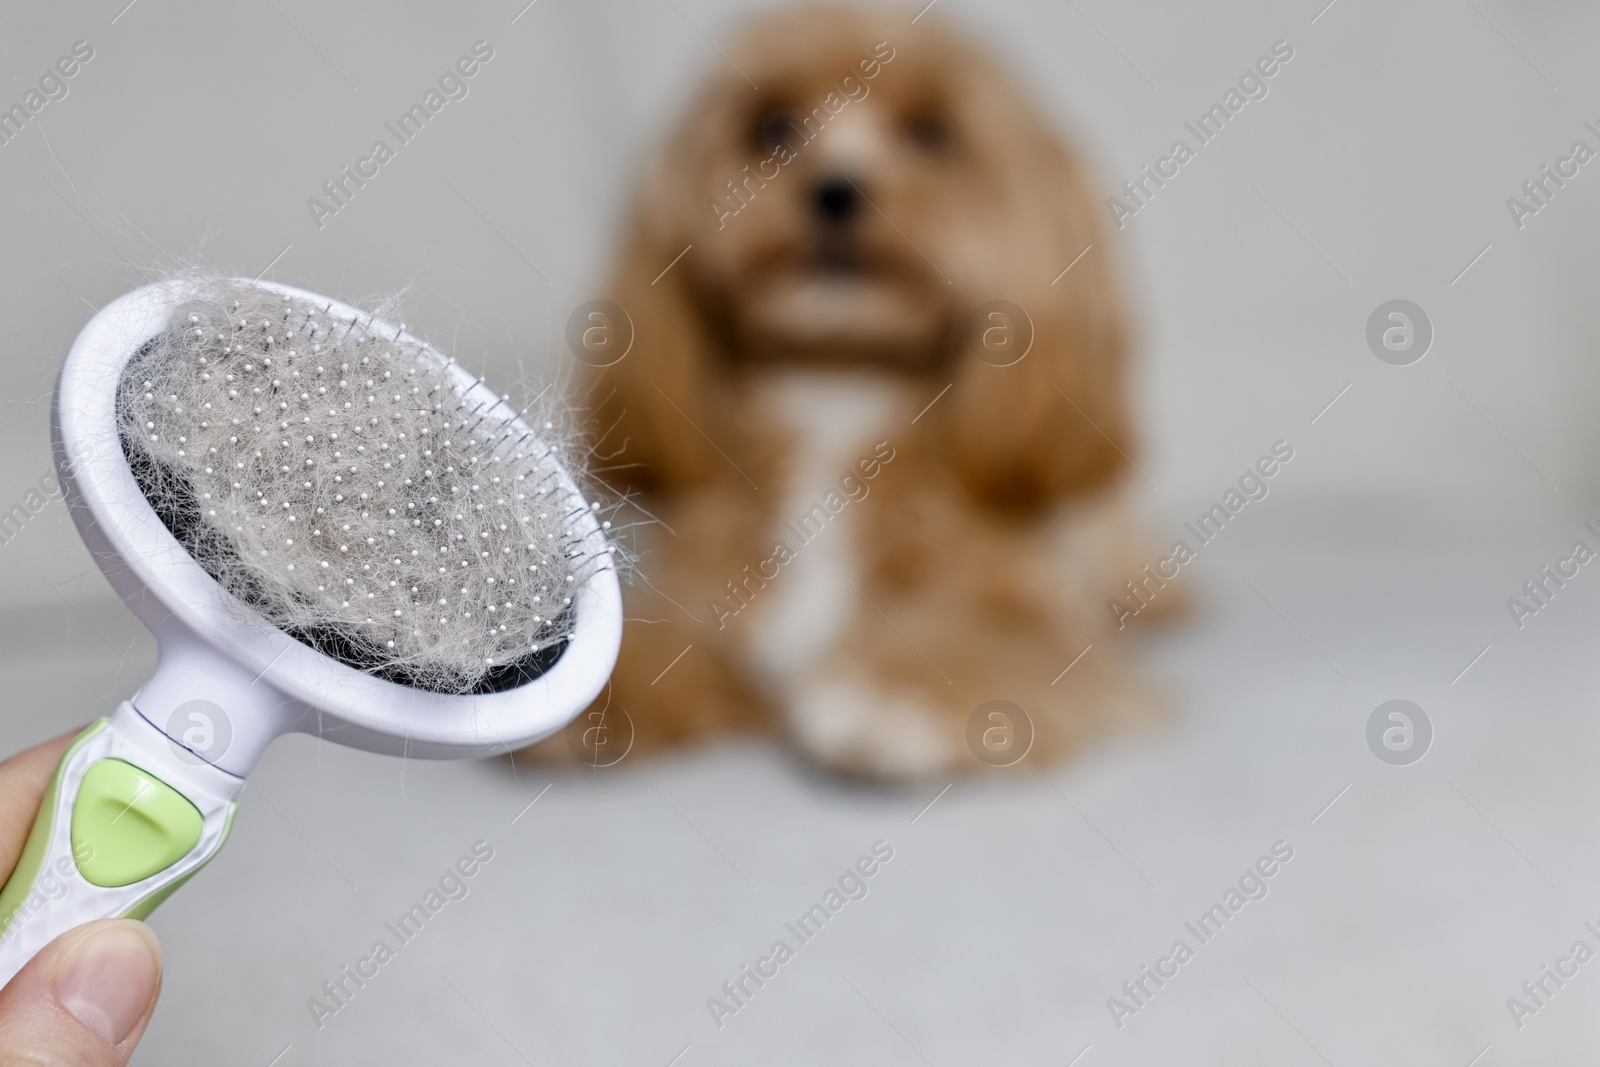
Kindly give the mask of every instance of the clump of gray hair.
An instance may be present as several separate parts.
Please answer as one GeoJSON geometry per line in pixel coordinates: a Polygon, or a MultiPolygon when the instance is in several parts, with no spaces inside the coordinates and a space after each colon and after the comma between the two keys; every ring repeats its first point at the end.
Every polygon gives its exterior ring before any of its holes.
{"type": "Polygon", "coordinates": [[[191,278],[194,296],[176,309],[167,328],[129,361],[119,389],[118,414],[124,449],[153,507],[202,566],[229,592],[276,627],[355,666],[425,689],[453,693],[503,687],[543,670],[571,636],[575,590],[611,556],[582,541],[576,522],[592,509],[561,475],[571,462],[553,422],[519,414],[504,398],[462,382],[450,359],[399,328],[242,282],[191,278]]]}

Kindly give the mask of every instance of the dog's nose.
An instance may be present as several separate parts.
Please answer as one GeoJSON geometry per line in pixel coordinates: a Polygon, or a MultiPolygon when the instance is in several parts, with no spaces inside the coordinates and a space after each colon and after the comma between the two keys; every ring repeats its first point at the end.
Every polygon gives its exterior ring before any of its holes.
{"type": "Polygon", "coordinates": [[[826,223],[841,224],[849,222],[859,210],[862,197],[856,186],[847,179],[838,178],[823,180],[816,188],[814,196],[814,208],[819,219],[826,223]]]}

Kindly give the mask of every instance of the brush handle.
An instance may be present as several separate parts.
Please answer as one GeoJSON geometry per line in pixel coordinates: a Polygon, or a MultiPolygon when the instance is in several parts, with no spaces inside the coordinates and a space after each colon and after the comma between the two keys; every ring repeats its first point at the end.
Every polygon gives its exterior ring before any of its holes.
{"type": "Polygon", "coordinates": [[[58,764],[18,863],[0,894],[0,984],[7,982],[45,945],[72,927],[101,918],[144,918],[218,851],[228,835],[243,779],[217,769],[171,740],[124,701],[113,714],[92,724],[72,741],[58,764]]]}

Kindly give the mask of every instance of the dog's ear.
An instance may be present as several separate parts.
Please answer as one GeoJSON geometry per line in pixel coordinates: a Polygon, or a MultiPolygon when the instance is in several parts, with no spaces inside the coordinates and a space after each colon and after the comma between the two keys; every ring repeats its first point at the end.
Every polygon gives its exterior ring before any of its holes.
{"type": "Polygon", "coordinates": [[[722,145],[738,96],[726,80],[705,85],[645,170],[612,274],[609,296],[626,314],[633,331],[631,348],[619,361],[589,376],[586,384],[594,419],[605,438],[596,445],[599,454],[611,456],[608,478],[617,488],[642,490],[695,483],[707,476],[717,458],[705,435],[717,436],[720,408],[711,395],[718,385],[714,367],[722,342],[711,325],[712,317],[700,300],[692,244],[704,244],[712,215],[706,205],[707,168],[722,162],[722,145]]]}
{"type": "Polygon", "coordinates": [[[620,488],[645,490],[695,482],[704,475],[711,459],[705,439],[695,427],[706,423],[710,342],[690,294],[685,271],[672,270],[658,277],[676,252],[666,253],[638,230],[626,246],[611,289],[612,298],[632,325],[632,345],[619,361],[596,372],[587,384],[597,425],[606,435],[596,450],[609,456],[615,474],[607,478],[620,488]]]}
{"type": "Polygon", "coordinates": [[[1048,127],[1023,104],[1021,113],[1013,111],[997,150],[1004,158],[1006,256],[990,298],[971,312],[964,325],[944,427],[953,465],[967,484],[981,497],[1006,507],[1037,507],[1068,493],[1098,486],[1127,471],[1133,449],[1124,389],[1127,331],[1095,198],[1079,165],[1048,127]]]}

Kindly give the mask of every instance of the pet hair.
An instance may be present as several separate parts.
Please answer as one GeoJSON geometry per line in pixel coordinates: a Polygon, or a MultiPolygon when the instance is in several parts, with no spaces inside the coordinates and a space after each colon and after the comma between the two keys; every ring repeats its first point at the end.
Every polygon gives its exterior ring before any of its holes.
{"type": "Polygon", "coordinates": [[[188,280],[194,294],[174,311],[168,326],[128,363],[118,392],[118,419],[125,452],[153,508],[198,563],[234,597],[280,630],[355,667],[421,689],[449,693],[497,691],[548,670],[572,635],[574,595],[588,577],[613,563],[611,550],[585,538],[591,507],[563,476],[573,458],[554,422],[534,417],[535,432],[505,399],[463,378],[450,359],[397,327],[242,282],[203,277],[188,280]]]}

